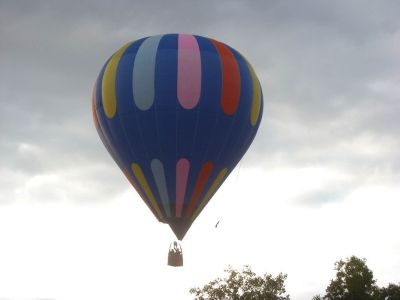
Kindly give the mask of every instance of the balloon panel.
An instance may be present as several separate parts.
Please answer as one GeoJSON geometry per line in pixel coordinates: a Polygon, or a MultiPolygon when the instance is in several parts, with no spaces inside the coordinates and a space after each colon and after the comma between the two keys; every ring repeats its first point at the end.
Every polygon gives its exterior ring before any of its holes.
{"type": "Polygon", "coordinates": [[[242,157],[252,142],[261,121],[263,103],[260,85],[253,69],[244,57],[231,47],[212,39],[198,36],[179,34],[166,34],[142,39],[129,43],[116,52],[106,63],[100,73],[96,82],[93,95],[93,113],[97,130],[108,151],[159,221],[168,223],[181,240],[192,223],[242,157]]]}

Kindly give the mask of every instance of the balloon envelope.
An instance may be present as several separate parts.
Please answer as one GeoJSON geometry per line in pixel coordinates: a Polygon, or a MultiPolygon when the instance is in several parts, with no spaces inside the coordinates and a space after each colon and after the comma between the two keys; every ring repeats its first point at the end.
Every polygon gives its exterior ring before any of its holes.
{"type": "Polygon", "coordinates": [[[248,149],[258,129],[261,119],[263,106],[262,91],[255,72],[247,60],[238,52],[229,46],[210,38],[184,34],[167,34],[144,38],[127,44],[112,55],[101,70],[94,87],[92,108],[94,120],[98,133],[106,148],[125,175],[158,220],[169,224],[177,237],[181,240],[193,222],[248,149]]]}

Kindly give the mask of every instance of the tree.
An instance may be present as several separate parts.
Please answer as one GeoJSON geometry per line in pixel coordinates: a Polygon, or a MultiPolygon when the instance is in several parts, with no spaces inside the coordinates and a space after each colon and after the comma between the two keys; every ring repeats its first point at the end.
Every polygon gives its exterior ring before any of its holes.
{"type": "Polygon", "coordinates": [[[400,284],[398,285],[391,283],[387,286],[389,287],[380,288],[379,291],[379,300],[400,300],[400,284]]]}
{"type": "Polygon", "coordinates": [[[336,277],[333,281],[332,279],[326,290],[326,294],[322,299],[329,300],[373,300],[378,299],[378,289],[375,283],[376,282],[373,277],[373,272],[366,266],[366,259],[362,259],[352,256],[344,261],[340,260],[335,263],[336,277]]]}
{"type": "Polygon", "coordinates": [[[263,276],[259,276],[254,273],[249,266],[245,266],[242,272],[236,270],[230,267],[224,271],[228,275],[224,278],[218,278],[210,282],[201,288],[191,288],[189,292],[195,296],[194,300],[223,300],[227,299],[232,300],[290,300],[289,295],[283,295],[286,293],[285,286],[285,281],[288,275],[280,273],[276,278],[266,272],[263,276]]]}
{"type": "Polygon", "coordinates": [[[345,261],[341,260],[335,263],[336,278],[332,280],[326,290],[326,296],[316,295],[311,300],[392,300],[400,300],[400,286],[392,283],[387,286],[389,287],[380,288],[376,286],[376,281],[373,277],[373,272],[366,266],[366,259],[361,259],[354,256],[349,257],[345,261]]]}

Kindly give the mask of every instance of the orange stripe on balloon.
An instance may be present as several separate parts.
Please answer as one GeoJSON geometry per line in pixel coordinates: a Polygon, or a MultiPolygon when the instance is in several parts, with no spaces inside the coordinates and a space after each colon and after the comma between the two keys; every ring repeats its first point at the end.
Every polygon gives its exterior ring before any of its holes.
{"type": "Polygon", "coordinates": [[[223,44],[215,40],[211,40],[216,48],[220,58],[221,63],[222,75],[222,82],[221,103],[223,112],[227,115],[233,115],[236,111],[238,107],[240,98],[240,73],[238,64],[236,59],[231,51],[223,44]]]}
{"type": "Polygon", "coordinates": [[[208,180],[212,172],[213,166],[214,165],[210,162],[206,162],[203,166],[201,170],[194,189],[193,193],[186,212],[186,217],[190,217],[197,202],[202,192],[204,187],[208,180]]]}

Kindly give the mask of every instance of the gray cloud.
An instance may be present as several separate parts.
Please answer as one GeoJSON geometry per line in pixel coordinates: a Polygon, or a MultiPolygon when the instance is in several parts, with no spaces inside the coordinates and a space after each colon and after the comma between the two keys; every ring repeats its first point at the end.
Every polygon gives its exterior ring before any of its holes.
{"type": "Polygon", "coordinates": [[[319,199],[343,199],[347,193],[373,175],[375,180],[391,185],[399,178],[399,105],[398,96],[400,57],[399,53],[400,25],[397,14],[400,4],[390,1],[367,3],[363,1],[337,1],[333,2],[305,1],[294,3],[278,1],[211,1],[191,3],[184,1],[149,1],[141,2],[123,1],[103,2],[95,1],[61,2],[36,1],[32,2],[0,2],[0,64],[0,99],[2,106],[0,113],[1,185],[3,202],[18,198],[18,191],[30,188],[35,199],[46,198],[61,199],[61,190],[69,190],[69,198],[108,199],[112,193],[125,188],[126,184],[101,144],[92,125],[90,103],[92,85],[103,62],[119,47],[127,41],[162,32],[186,32],[215,37],[233,46],[248,57],[259,75],[265,98],[264,118],[259,134],[245,159],[246,165],[256,164],[265,168],[315,166],[335,169],[356,179],[343,187],[330,188],[298,201],[314,204],[319,199]],[[42,189],[27,186],[32,178],[43,178],[54,173],[66,180],[62,184],[54,183],[45,189],[50,195],[41,195],[42,189]]]}

